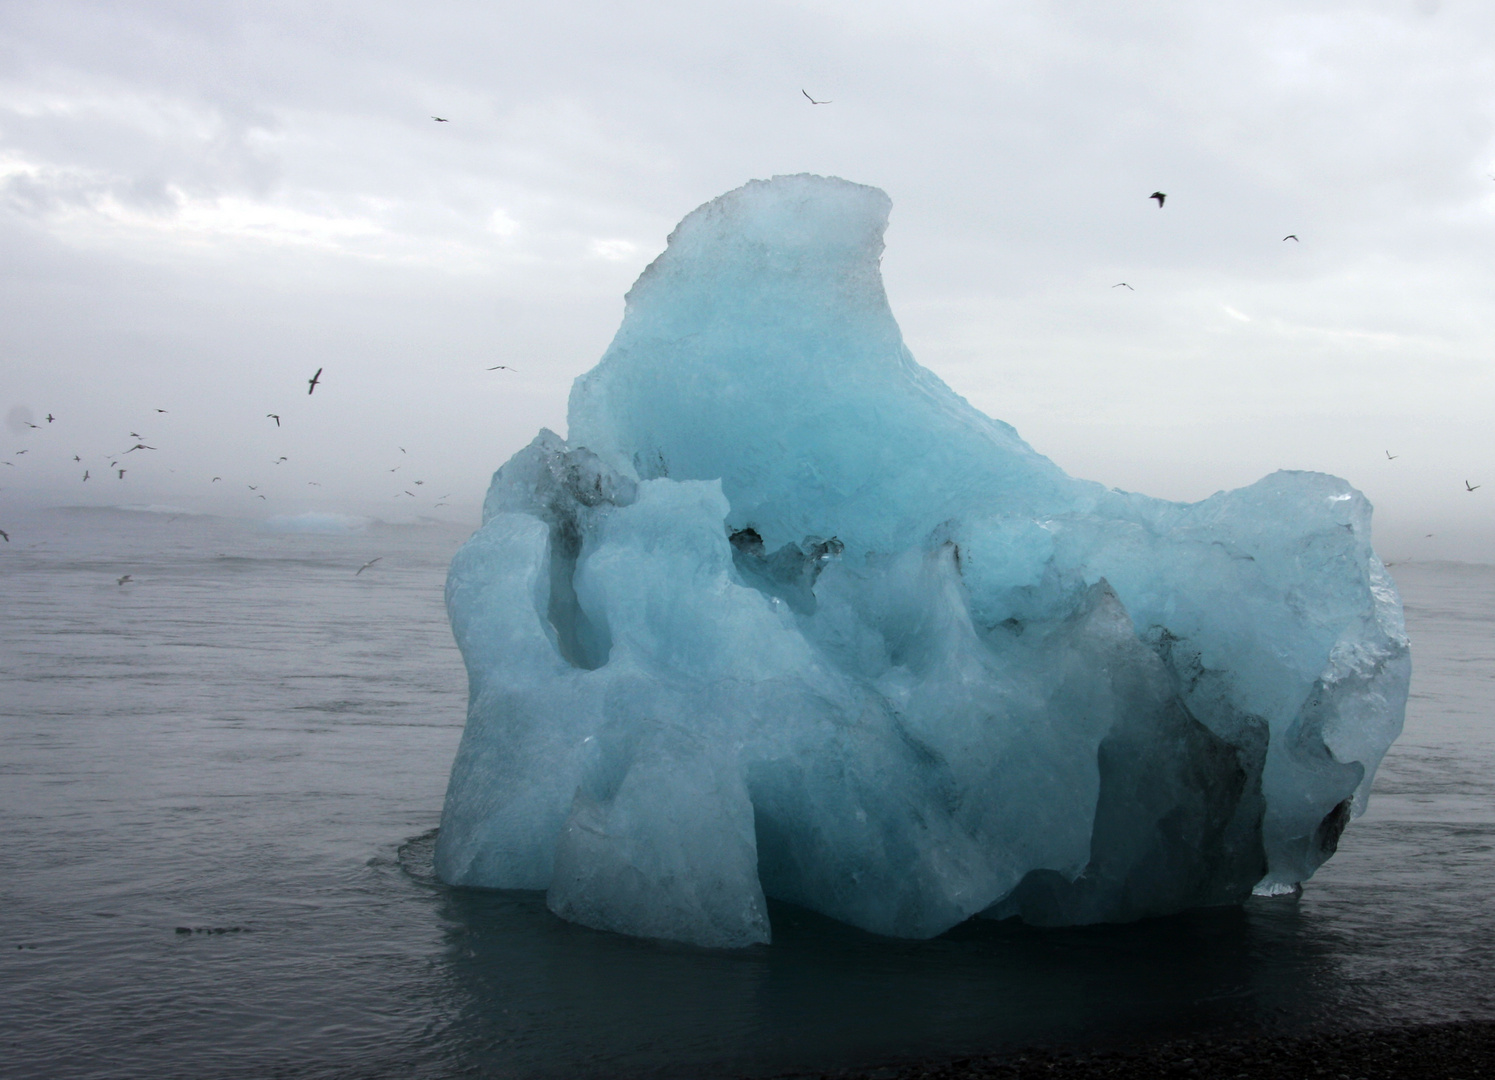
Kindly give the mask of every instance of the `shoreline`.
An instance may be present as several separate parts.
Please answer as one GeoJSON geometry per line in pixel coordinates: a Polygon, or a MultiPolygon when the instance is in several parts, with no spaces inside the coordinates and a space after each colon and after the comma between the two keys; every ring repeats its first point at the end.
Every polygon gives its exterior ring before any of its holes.
{"type": "Polygon", "coordinates": [[[1495,1018],[1400,1026],[1328,1030],[1296,1035],[1171,1039],[1164,1042],[1076,1052],[1040,1047],[1000,1054],[968,1056],[884,1066],[793,1075],[792,1080],[1030,1080],[1034,1078],[1114,1078],[1118,1080],[1154,1080],[1160,1076],[1227,1080],[1300,1077],[1329,1080],[1472,1080],[1495,1075],[1495,1018]]]}

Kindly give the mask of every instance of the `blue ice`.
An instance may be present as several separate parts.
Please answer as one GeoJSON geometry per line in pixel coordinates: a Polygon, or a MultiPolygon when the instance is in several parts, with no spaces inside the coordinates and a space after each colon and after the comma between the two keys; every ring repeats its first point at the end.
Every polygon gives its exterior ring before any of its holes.
{"type": "Polygon", "coordinates": [[[1331,854],[1402,722],[1411,668],[1399,597],[1370,544],[1371,505],[1344,480],[1310,472],[1284,472],[1193,504],[1170,503],[1072,478],[916,363],[901,339],[878,270],[891,201],[877,188],[803,174],[750,183],[691,212],[628,293],[624,321],[601,362],[572,386],[567,440],[545,429],[493,476],[480,529],[453,559],[446,600],[471,681],[468,719],[450,780],[437,847],[437,872],[451,884],[546,891],[549,907],[567,920],[628,934],[731,948],[770,940],[765,896],[791,902],[878,934],[925,939],[977,914],[1052,925],[1127,920],[1295,888],[1331,854]]]}

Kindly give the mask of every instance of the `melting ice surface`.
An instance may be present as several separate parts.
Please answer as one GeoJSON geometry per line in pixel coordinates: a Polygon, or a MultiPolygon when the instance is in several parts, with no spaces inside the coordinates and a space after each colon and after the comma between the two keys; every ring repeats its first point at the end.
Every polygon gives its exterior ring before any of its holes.
{"type": "Polygon", "coordinates": [[[977,914],[1056,924],[1125,920],[1294,888],[1330,855],[1402,722],[1411,667],[1398,595],[1370,545],[1370,504],[1342,479],[1289,471],[1191,505],[1161,501],[1072,478],[917,364],[903,344],[878,268],[890,203],[879,189],[802,174],[746,184],[687,215],[629,293],[624,321],[603,360],[572,387],[568,441],[546,430],[494,475],[480,529],[453,559],[448,608],[470,675],[470,712],[448,790],[437,850],[438,874],[453,884],[546,891],[557,914],[592,927],[720,947],[768,941],[767,895],[881,934],[923,939],[977,914]]]}

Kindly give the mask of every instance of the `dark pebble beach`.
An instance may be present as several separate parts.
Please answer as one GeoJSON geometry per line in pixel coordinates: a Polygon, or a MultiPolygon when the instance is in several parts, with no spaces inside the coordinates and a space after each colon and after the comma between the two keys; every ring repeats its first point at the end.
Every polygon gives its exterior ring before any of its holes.
{"type": "Polygon", "coordinates": [[[1404,1027],[1325,1032],[1287,1037],[1262,1036],[1226,1039],[1187,1039],[1121,1049],[1077,1053],[1039,1049],[1004,1056],[974,1057],[820,1074],[818,1080],[1030,1080],[1034,1078],[1200,1078],[1204,1080],[1241,1080],[1245,1078],[1304,1078],[1308,1080],[1424,1080],[1472,1080],[1495,1077],[1495,1021],[1483,1020],[1404,1027]]]}

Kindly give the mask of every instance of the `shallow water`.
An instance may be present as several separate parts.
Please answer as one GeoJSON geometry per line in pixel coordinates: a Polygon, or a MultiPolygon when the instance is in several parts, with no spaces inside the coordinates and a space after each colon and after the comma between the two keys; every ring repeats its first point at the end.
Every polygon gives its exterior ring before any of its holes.
{"type": "Polygon", "coordinates": [[[787,906],[773,905],[773,945],[718,953],[619,938],[557,921],[536,895],[451,890],[430,878],[430,845],[465,708],[465,679],[440,603],[446,563],[466,532],[442,526],[372,526],[358,535],[278,534],[222,519],[82,509],[7,516],[12,541],[0,558],[0,1038],[0,1072],[17,1076],[569,1076],[765,1074],[1022,1045],[1495,1015],[1495,577],[1495,566],[1397,565],[1415,654],[1407,730],[1386,759],[1369,807],[1302,895],[1125,926],[1051,931],[977,921],[929,943],[880,940],[787,906]]]}

